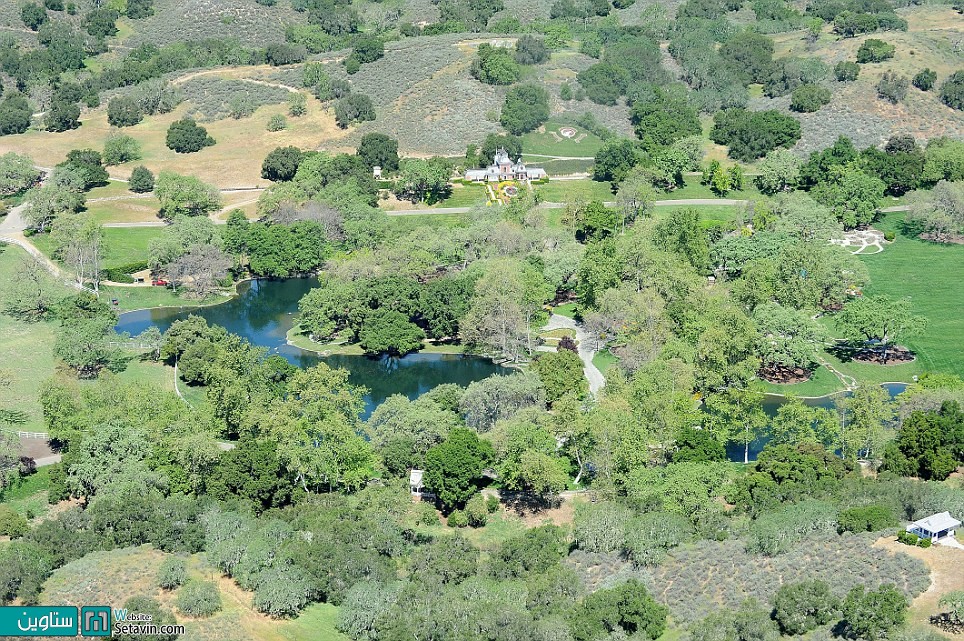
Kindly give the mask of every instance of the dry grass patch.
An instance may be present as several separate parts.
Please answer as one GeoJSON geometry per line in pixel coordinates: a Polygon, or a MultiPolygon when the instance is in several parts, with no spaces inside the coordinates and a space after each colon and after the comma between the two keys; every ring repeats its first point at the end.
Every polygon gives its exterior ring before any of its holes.
{"type": "MultiPolygon", "coordinates": [[[[903,553],[920,560],[924,562],[930,571],[930,586],[913,600],[910,610],[910,618],[913,623],[929,624],[929,617],[942,611],[938,604],[943,595],[956,590],[964,590],[964,550],[956,549],[943,546],[935,546],[925,549],[898,543],[895,537],[885,537],[878,540],[874,546],[894,554],[903,553]]],[[[964,634],[953,634],[946,631],[940,632],[951,639],[964,640],[964,634]]]]}
{"type": "MultiPolygon", "coordinates": [[[[881,39],[897,47],[894,58],[880,63],[862,65],[859,79],[852,83],[833,83],[833,99],[829,105],[812,114],[794,114],[801,122],[803,135],[796,149],[807,152],[828,146],[840,135],[850,136],[859,147],[881,144],[893,134],[908,133],[924,140],[939,136],[964,137],[964,112],[954,110],[940,103],[938,89],[942,81],[964,65],[964,24],[953,10],[947,7],[918,7],[900,12],[910,25],[907,32],[881,32],[854,38],[837,38],[825,33],[814,48],[808,47],[801,32],[775,35],[776,55],[817,56],[831,67],[841,60],[855,61],[857,49],[868,38],[881,39]],[[910,86],[906,99],[896,106],[877,97],[876,84],[885,71],[910,77],[926,67],[938,73],[937,87],[926,93],[910,86]]],[[[788,108],[789,98],[776,99],[757,98],[751,101],[753,108],[788,108]]]]}
{"type": "MultiPolygon", "coordinates": [[[[266,187],[270,183],[260,177],[262,159],[275,147],[291,145],[307,149],[336,148],[347,132],[337,128],[332,115],[314,97],[308,100],[308,114],[299,118],[288,118],[288,129],[278,132],[267,132],[266,127],[271,115],[287,113],[287,105],[273,105],[260,109],[252,116],[238,120],[228,119],[203,124],[218,143],[194,154],[178,154],[166,147],[165,142],[167,129],[172,122],[183,117],[191,107],[184,103],[171,113],[147,118],[137,126],[124,128],[125,133],[135,138],[142,145],[143,159],[111,168],[112,175],[127,178],[134,167],[142,164],[155,173],[165,170],[194,175],[221,188],[266,187]]],[[[70,150],[82,148],[101,149],[109,131],[105,108],[100,108],[84,116],[82,127],[65,133],[35,131],[0,138],[0,153],[11,151],[29,154],[42,166],[52,166],[63,161],[70,150]]]]}

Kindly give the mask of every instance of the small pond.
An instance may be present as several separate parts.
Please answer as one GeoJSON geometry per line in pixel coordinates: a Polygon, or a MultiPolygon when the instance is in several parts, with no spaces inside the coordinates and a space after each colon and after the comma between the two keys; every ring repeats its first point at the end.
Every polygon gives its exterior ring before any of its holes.
{"type": "MultiPolygon", "coordinates": [[[[821,397],[806,398],[802,399],[806,405],[831,409],[836,406],[836,399],[850,395],[849,391],[821,397]]],[[[763,401],[763,408],[768,416],[775,416],[779,408],[786,400],[785,396],[777,394],[766,394],[763,401]]],[[[742,444],[730,443],[727,447],[727,457],[733,461],[742,462],[744,453],[742,444]]],[[[881,385],[889,394],[892,399],[907,388],[909,384],[898,382],[894,382],[881,385]]],[[[761,438],[751,443],[749,447],[749,460],[754,461],[769,439],[761,438]]]]}
{"type": "Polygon", "coordinates": [[[137,335],[152,324],[164,332],[174,321],[185,319],[191,314],[203,317],[211,324],[219,325],[257,345],[267,348],[271,354],[279,354],[295,365],[307,367],[321,361],[331,366],[348,369],[352,383],[365,386],[369,391],[365,398],[365,417],[390,395],[399,394],[414,398],[443,383],[455,383],[463,386],[507,370],[488,359],[440,354],[413,354],[400,358],[333,355],[326,357],[286,344],[286,333],[291,328],[298,309],[298,302],[306,292],[318,284],[315,278],[276,281],[258,280],[239,284],[237,296],[222,304],[205,307],[167,307],[127,312],[120,316],[116,331],[137,335]]]}

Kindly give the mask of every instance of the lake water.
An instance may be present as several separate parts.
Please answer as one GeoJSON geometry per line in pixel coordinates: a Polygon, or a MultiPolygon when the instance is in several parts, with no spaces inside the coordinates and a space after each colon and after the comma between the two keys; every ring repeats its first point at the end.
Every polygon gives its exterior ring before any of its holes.
{"type": "Polygon", "coordinates": [[[351,383],[367,387],[365,417],[390,395],[399,394],[414,398],[443,383],[454,383],[464,386],[497,373],[503,373],[507,370],[487,359],[440,354],[413,354],[400,358],[353,356],[339,355],[324,357],[287,344],[286,333],[292,326],[301,297],[318,283],[315,278],[275,281],[251,281],[239,284],[237,296],[222,304],[205,307],[172,307],[133,311],[122,314],[115,330],[135,336],[153,324],[164,332],[174,321],[184,319],[192,314],[203,317],[212,325],[219,325],[257,345],[267,348],[271,354],[279,354],[296,366],[307,367],[322,361],[331,366],[348,369],[351,383]]]}
{"type": "MultiPolygon", "coordinates": [[[[836,400],[850,395],[849,391],[833,395],[802,399],[805,405],[833,409],[836,405],[836,400]]],[[[775,416],[780,406],[786,402],[786,397],[776,394],[766,394],[763,401],[763,408],[766,414],[771,417],[775,416]]],[[[742,462],[744,453],[743,446],[736,443],[729,443],[726,449],[728,458],[733,461],[742,462]]],[[[894,382],[881,385],[889,394],[892,399],[905,390],[909,385],[905,383],[894,382]]],[[[749,447],[749,460],[754,461],[769,439],[761,438],[751,443],[749,447]]]]}
{"type": "MultiPolygon", "coordinates": [[[[201,316],[213,325],[219,325],[274,354],[279,354],[296,366],[307,367],[322,361],[331,366],[349,370],[351,383],[368,387],[364,417],[368,416],[375,407],[393,394],[402,394],[412,399],[443,383],[455,383],[463,386],[507,370],[488,359],[440,354],[413,354],[399,358],[334,355],[326,357],[286,344],[286,333],[292,326],[301,297],[318,283],[315,278],[275,281],[249,281],[239,285],[237,296],[222,304],[208,307],[181,307],[159,308],[129,312],[121,315],[115,330],[137,335],[152,324],[164,332],[174,321],[187,318],[190,314],[201,316]]],[[[770,394],[764,398],[764,410],[772,417],[785,400],[783,396],[770,394]]],[[[803,400],[808,405],[830,408],[834,407],[838,395],[803,400]]],[[[743,461],[743,447],[732,443],[727,449],[728,458],[737,461],[743,461]]],[[[908,386],[903,383],[889,383],[884,386],[893,398],[908,386]]],[[[750,445],[750,460],[755,460],[767,440],[761,439],[750,445]]]]}

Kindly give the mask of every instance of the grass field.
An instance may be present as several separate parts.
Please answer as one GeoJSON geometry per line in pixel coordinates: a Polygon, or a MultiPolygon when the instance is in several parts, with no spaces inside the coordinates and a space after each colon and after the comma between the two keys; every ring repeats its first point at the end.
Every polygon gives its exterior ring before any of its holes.
{"type": "MultiPolygon", "coordinates": [[[[902,213],[889,213],[874,225],[884,231],[892,230],[898,233],[897,241],[887,246],[884,252],[861,257],[870,271],[871,282],[864,292],[871,295],[882,294],[895,298],[909,297],[915,313],[923,316],[929,321],[925,333],[901,342],[916,353],[917,359],[910,363],[888,366],[843,361],[826,352],[821,355],[841,372],[854,377],[861,383],[912,382],[914,376],[929,372],[951,373],[964,377],[964,346],[959,339],[964,333],[964,291],[958,285],[964,275],[964,246],[934,244],[901,234],[902,213]]],[[[829,371],[822,367],[817,369],[813,378],[807,382],[793,385],[766,385],[769,392],[816,396],[841,389],[842,385],[829,371]]],[[[840,335],[831,315],[820,320],[833,335],[840,335]]]]}
{"type": "Polygon", "coordinates": [[[596,353],[592,360],[593,363],[599,371],[605,374],[607,370],[618,362],[618,358],[607,349],[605,349],[596,353]]]}
{"type": "MultiPolygon", "coordinates": [[[[881,253],[862,257],[870,272],[871,282],[866,291],[870,294],[884,294],[894,297],[910,297],[915,312],[926,317],[929,323],[925,334],[907,340],[906,344],[917,353],[917,365],[921,371],[947,372],[964,376],[964,343],[960,340],[964,335],[964,290],[960,285],[964,277],[964,246],[958,245],[943,246],[899,234],[897,240],[881,253]]],[[[893,213],[886,216],[874,226],[884,231],[892,230],[899,233],[903,214],[893,213]]],[[[904,365],[878,369],[897,370],[911,366],[904,365]]]]}
{"type": "MultiPolygon", "coordinates": [[[[0,406],[23,410],[27,415],[27,422],[17,428],[26,431],[45,431],[42,412],[39,402],[39,387],[43,380],[52,375],[55,365],[53,350],[56,326],[53,322],[25,323],[0,313],[0,369],[9,380],[9,385],[0,387],[0,406]]],[[[4,288],[10,283],[12,276],[27,253],[18,247],[0,244],[0,288],[4,288]]]]}
{"type": "MultiPolygon", "coordinates": [[[[127,178],[134,166],[143,164],[154,172],[168,170],[196,176],[221,188],[267,186],[269,182],[260,177],[261,162],[268,152],[279,146],[292,145],[307,149],[340,148],[340,141],[348,132],[336,127],[332,114],[311,96],[308,100],[308,114],[298,118],[288,118],[288,129],[278,132],[267,132],[266,125],[272,114],[287,113],[287,105],[270,105],[257,110],[254,115],[237,120],[229,118],[203,124],[218,143],[197,153],[177,154],[165,146],[166,131],[171,122],[183,117],[192,106],[186,102],[169,114],[149,116],[136,126],[124,128],[124,133],[133,137],[141,144],[144,157],[140,160],[110,168],[111,175],[127,178]]],[[[109,131],[105,105],[84,116],[80,129],[59,133],[32,130],[20,135],[4,136],[0,141],[0,153],[11,151],[28,154],[41,166],[52,166],[64,160],[68,151],[83,148],[101,149],[109,131]]],[[[232,69],[219,69],[208,72],[231,77],[232,69]]],[[[256,67],[245,73],[258,73],[256,67]]]]}
{"type": "MultiPolygon", "coordinates": [[[[104,228],[104,249],[103,267],[106,268],[123,265],[138,261],[147,260],[149,243],[153,239],[160,237],[163,233],[163,227],[147,227],[117,228],[104,228]]],[[[29,239],[47,256],[51,256],[53,251],[53,245],[49,234],[36,234],[29,239]]]]}
{"type": "MultiPolygon", "coordinates": [[[[180,639],[190,641],[233,641],[241,639],[258,639],[262,641],[348,641],[335,627],[337,607],[327,604],[315,604],[305,609],[298,618],[286,620],[274,620],[253,609],[252,594],[237,587],[232,580],[220,576],[219,572],[208,565],[200,555],[187,558],[189,577],[216,582],[221,591],[222,610],[207,619],[193,619],[174,612],[179,622],[187,628],[180,639]]],[[[82,605],[95,602],[120,608],[132,595],[145,595],[157,599],[165,609],[173,612],[177,591],[164,591],[155,586],[158,568],[167,555],[147,545],[139,547],[92,553],[55,571],[45,584],[40,600],[41,604],[82,605]]]]}
{"type": "Polygon", "coordinates": [[[613,201],[615,197],[612,192],[610,182],[599,182],[588,179],[582,180],[551,180],[547,184],[536,186],[536,191],[543,201],[564,203],[570,200],[581,201],[599,200],[604,202],[613,201]]]}
{"type": "Polygon", "coordinates": [[[825,367],[819,366],[815,370],[810,379],[802,383],[790,384],[775,384],[764,381],[764,386],[767,392],[774,394],[779,394],[806,397],[822,396],[839,390],[843,388],[839,379],[825,367]]]}
{"type": "Polygon", "coordinates": [[[555,120],[550,120],[537,130],[523,135],[523,153],[552,156],[581,157],[592,157],[602,146],[602,140],[582,129],[568,123],[555,120]],[[567,138],[560,135],[559,130],[564,127],[573,128],[577,134],[571,138],[567,138]]]}

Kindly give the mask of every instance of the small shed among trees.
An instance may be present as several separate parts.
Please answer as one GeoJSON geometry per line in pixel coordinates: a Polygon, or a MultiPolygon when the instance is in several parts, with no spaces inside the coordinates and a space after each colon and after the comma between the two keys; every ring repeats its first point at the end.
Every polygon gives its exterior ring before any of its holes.
{"type": "Polygon", "coordinates": [[[423,488],[423,480],[424,470],[412,469],[410,472],[410,486],[411,494],[417,496],[421,495],[423,488]]]}
{"type": "Polygon", "coordinates": [[[941,512],[913,522],[906,527],[906,531],[935,542],[943,538],[954,536],[955,529],[962,525],[961,521],[954,518],[947,512],[941,512]]]}

